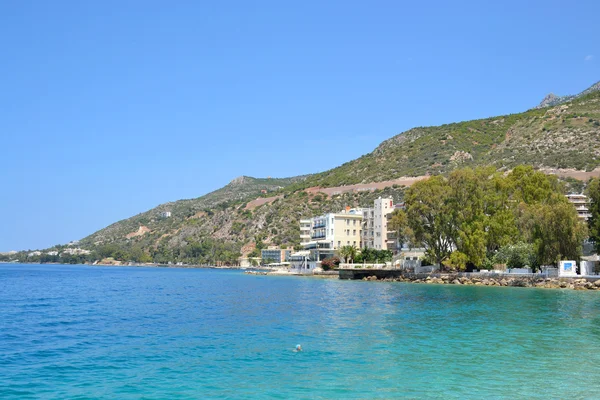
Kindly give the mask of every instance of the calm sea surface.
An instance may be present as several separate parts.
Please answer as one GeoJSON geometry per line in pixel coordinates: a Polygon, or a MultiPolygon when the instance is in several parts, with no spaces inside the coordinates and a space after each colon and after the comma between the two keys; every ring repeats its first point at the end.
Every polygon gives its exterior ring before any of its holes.
{"type": "Polygon", "coordinates": [[[288,277],[250,276],[237,271],[186,269],[132,268],[0,264],[0,399],[108,398],[112,399],[289,398],[327,399],[382,398],[574,398],[600,399],[600,293],[520,288],[432,286],[399,283],[359,282],[288,277]],[[295,344],[301,344],[305,352],[293,353],[295,344]]]}

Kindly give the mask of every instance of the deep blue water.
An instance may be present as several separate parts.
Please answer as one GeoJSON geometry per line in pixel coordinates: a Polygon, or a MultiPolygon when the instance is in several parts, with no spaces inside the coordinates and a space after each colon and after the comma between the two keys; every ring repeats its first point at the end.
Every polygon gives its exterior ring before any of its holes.
{"type": "Polygon", "coordinates": [[[360,398],[579,398],[600,399],[600,293],[520,288],[436,286],[397,283],[359,282],[292,277],[250,276],[237,271],[215,270],[0,264],[0,399],[40,398],[44,399],[89,398],[132,399],[269,398],[349,399],[360,398]],[[292,351],[297,343],[305,348],[300,354],[292,351]]]}

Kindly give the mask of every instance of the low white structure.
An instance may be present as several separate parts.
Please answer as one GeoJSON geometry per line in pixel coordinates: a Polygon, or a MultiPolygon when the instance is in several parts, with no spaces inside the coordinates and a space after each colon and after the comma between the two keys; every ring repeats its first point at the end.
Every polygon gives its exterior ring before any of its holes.
{"type": "Polygon", "coordinates": [[[596,275],[595,266],[596,266],[596,262],[592,261],[581,261],[580,264],[580,274],[583,275],[596,275]]]}
{"type": "Polygon", "coordinates": [[[295,274],[312,274],[317,267],[317,262],[311,259],[311,251],[305,250],[290,254],[290,263],[289,272],[295,274]]]}
{"type": "Polygon", "coordinates": [[[559,269],[558,273],[559,277],[570,277],[577,276],[577,265],[576,261],[560,261],[559,265],[559,269]]]}

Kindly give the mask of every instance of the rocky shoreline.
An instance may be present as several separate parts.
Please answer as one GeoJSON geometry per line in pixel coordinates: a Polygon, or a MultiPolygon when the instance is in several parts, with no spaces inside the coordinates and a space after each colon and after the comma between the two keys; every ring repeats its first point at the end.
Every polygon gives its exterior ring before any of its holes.
{"type": "Polygon", "coordinates": [[[510,277],[505,275],[488,277],[483,276],[471,277],[462,276],[458,274],[440,274],[436,275],[430,275],[426,277],[422,277],[413,275],[402,275],[395,277],[388,277],[380,279],[373,275],[361,279],[365,281],[402,282],[422,284],[438,284],[461,285],[484,286],[525,287],[548,288],[555,289],[592,290],[600,290],[600,277],[588,279],[584,278],[556,278],[534,277],[529,276],[521,277],[510,277]]]}

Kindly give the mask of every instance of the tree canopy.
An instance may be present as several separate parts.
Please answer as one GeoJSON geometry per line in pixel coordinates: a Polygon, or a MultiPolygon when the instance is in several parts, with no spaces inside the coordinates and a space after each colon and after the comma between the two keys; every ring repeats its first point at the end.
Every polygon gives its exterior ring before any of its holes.
{"type": "Polygon", "coordinates": [[[562,259],[577,259],[581,256],[582,245],[587,233],[586,226],[578,218],[576,210],[564,195],[564,188],[555,176],[547,175],[528,166],[519,166],[505,175],[488,168],[462,169],[450,173],[448,177],[436,176],[415,183],[407,192],[405,200],[407,221],[414,241],[426,247],[426,255],[431,263],[444,264],[455,269],[464,269],[468,265],[480,267],[490,262],[499,249],[522,242],[531,245],[535,254],[534,265],[552,264],[562,259]]]}

